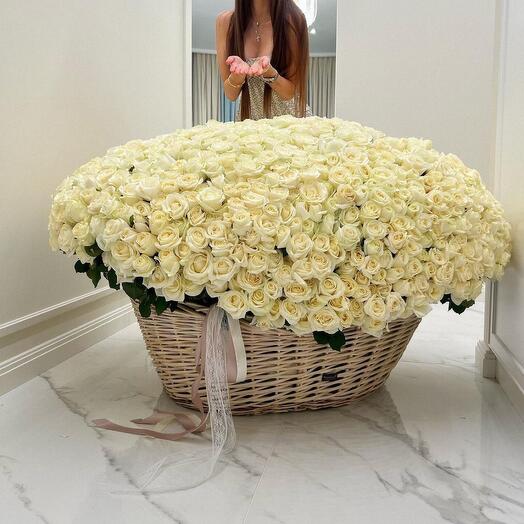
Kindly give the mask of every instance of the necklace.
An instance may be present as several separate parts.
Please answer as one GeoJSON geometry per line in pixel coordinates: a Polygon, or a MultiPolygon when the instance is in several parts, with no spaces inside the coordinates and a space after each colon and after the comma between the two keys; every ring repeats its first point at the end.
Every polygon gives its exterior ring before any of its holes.
{"type": "Polygon", "coordinates": [[[259,43],[261,40],[260,27],[272,21],[271,20],[271,19],[267,21],[262,23],[258,22],[260,21],[255,21],[255,38],[257,43],[259,43]]]}

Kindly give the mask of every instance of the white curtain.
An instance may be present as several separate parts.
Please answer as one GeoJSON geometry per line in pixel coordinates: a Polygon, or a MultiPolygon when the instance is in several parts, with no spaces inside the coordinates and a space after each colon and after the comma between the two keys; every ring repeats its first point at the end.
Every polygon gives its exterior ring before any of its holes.
{"type": "Polygon", "coordinates": [[[206,122],[211,119],[221,120],[221,103],[223,96],[223,91],[216,58],[216,54],[204,53],[193,53],[192,58],[192,103],[193,125],[198,125],[206,122]]]}
{"type": "MultiPolygon", "coordinates": [[[[216,59],[216,54],[208,53],[194,52],[192,62],[192,75],[193,125],[203,124],[211,119],[222,121],[233,120],[236,106],[225,98],[216,59]]],[[[308,88],[308,102],[314,115],[329,117],[334,117],[335,75],[335,56],[319,57],[310,57],[308,88]]]]}
{"type": "Polygon", "coordinates": [[[313,115],[331,118],[334,114],[335,90],[335,70],[336,60],[335,56],[317,57],[313,56],[310,60],[308,90],[308,102],[312,110],[313,115]]]}

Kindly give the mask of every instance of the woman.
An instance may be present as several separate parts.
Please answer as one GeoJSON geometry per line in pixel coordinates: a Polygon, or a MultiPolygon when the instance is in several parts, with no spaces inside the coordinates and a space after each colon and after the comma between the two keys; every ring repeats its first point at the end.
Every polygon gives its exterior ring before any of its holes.
{"type": "Polygon", "coordinates": [[[216,25],[216,36],[217,58],[226,96],[231,100],[236,100],[241,93],[240,105],[236,115],[236,120],[268,118],[285,114],[289,114],[301,117],[311,115],[311,111],[307,104],[307,70],[309,59],[309,45],[307,24],[304,15],[293,0],[235,0],[235,10],[224,12],[218,15],[216,25]]]}

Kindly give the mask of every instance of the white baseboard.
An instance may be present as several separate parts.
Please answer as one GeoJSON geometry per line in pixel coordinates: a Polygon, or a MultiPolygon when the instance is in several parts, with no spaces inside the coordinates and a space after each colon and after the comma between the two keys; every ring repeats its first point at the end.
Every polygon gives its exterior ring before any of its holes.
{"type": "Polygon", "coordinates": [[[517,360],[514,356],[504,345],[498,343],[493,346],[493,351],[496,357],[496,378],[523,420],[524,420],[524,367],[517,360]]]}
{"type": "Polygon", "coordinates": [[[514,376],[511,375],[499,361],[497,361],[496,373],[496,377],[499,383],[514,406],[524,422],[524,390],[514,376]]]}
{"type": "Polygon", "coordinates": [[[524,369],[516,360],[512,354],[501,345],[497,344],[493,351],[483,339],[477,342],[475,353],[475,360],[477,368],[482,377],[489,378],[497,380],[522,419],[524,420],[524,369]]]}
{"type": "Polygon", "coordinates": [[[95,296],[89,294],[82,300],[74,300],[74,307],[60,308],[62,314],[49,317],[48,311],[43,312],[40,323],[35,315],[16,323],[18,330],[5,329],[10,332],[0,338],[0,346],[5,360],[0,360],[0,395],[33,378],[77,353],[106,338],[119,330],[136,321],[129,299],[123,294],[112,290],[95,296]]]}
{"type": "Polygon", "coordinates": [[[475,362],[478,370],[482,377],[487,378],[492,378],[492,379],[496,377],[497,361],[496,356],[489,347],[484,340],[478,340],[475,350],[475,362]]]}

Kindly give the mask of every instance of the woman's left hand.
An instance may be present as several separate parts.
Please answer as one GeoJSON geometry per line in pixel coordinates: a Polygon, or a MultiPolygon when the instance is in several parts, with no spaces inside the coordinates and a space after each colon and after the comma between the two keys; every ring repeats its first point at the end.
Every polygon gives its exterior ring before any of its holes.
{"type": "Polygon", "coordinates": [[[250,67],[249,76],[260,76],[267,70],[270,65],[270,60],[268,56],[263,56],[257,58],[250,67]]]}

